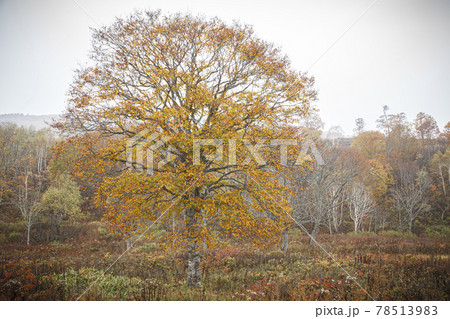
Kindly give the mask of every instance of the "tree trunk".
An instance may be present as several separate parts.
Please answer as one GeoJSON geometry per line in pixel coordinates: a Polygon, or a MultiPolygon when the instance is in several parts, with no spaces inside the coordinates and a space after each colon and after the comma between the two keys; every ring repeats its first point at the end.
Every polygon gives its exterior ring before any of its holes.
{"type": "Polygon", "coordinates": [[[30,242],[30,237],[31,225],[27,225],[27,246],[29,246],[30,242]]]}
{"type": "Polygon", "coordinates": [[[288,228],[286,228],[283,230],[281,246],[281,250],[284,252],[286,252],[288,248],[288,228]]]}
{"type": "Polygon", "coordinates": [[[412,225],[413,221],[411,218],[409,221],[409,233],[412,234],[412,225]]]}
{"type": "Polygon", "coordinates": [[[321,223],[314,223],[314,227],[312,232],[311,233],[310,245],[316,245],[316,239],[319,232],[320,224],[321,223]]]}
{"type": "Polygon", "coordinates": [[[175,220],[176,219],[172,218],[172,231],[173,237],[173,241],[172,243],[174,247],[175,245],[175,220]]]}
{"type": "MultiPolygon", "coordinates": [[[[205,256],[207,252],[207,244],[205,241],[203,244],[203,252],[205,256]]],[[[203,227],[206,228],[207,226],[206,219],[204,215],[203,217],[203,227]]]]}
{"type": "Polygon", "coordinates": [[[58,242],[59,241],[61,241],[60,231],[62,222],[62,216],[60,213],[57,217],[56,228],[56,233],[58,242]]]}
{"type": "Polygon", "coordinates": [[[197,233],[198,235],[199,218],[200,212],[196,207],[192,206],[186,210],[186,215],[188,247],[188,261],[187,282],[188,286],[193,287],[201,287],[201,257],[199,249],[198,240],[197,233]]]}
{"type": "Polygon", "coordinates": [[[200,251],[197,249],[199,248],[196,242],[194,243],[189,243],[188,260],[188,272],[187,274],[188,286],[193,287],[201,287],[201,260],[200,251]]]}
{"type": "Polygon", "coordinates": [[[58,213],[53,215],[51,221],[52,228],[54,228],[55,241],[56,240],[60,241],[60,230],[62,222],[62,215],[58,213]]]}

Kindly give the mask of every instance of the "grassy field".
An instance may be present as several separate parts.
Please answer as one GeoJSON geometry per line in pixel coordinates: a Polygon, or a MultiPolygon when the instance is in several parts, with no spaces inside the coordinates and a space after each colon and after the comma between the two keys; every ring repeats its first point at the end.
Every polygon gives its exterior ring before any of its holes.
{"type": "Polygon", "coordinates": [[[449,270],[449,240],[426,238],[407,238],[382,235],[361,236],[339,235],[320,235],[318,239],[348,273],[347,274],[321,250],[310,247],[308,237],[296,229],[290,231],[290,246],[286,254],[276,249],[269,251],[257,250],[242,243],[232,242],[225,246],[206,253],[202,259],[202,288],[190,288],[186,286],[187,255],[181,251],[164,251],[161,244],[165,230],[155,229],[153,238],[142,240],[98,280],[94,282],[125,249],[125,245],[108,234],[100,222],[87,223],[74,240],[61,243],[57,242],[35,244],[29,247],[19,243],[6,243],[2,245],[0,264],[0,300],[75,300],[92,284],[91,288],[82,296],[80,300],[370,300],[369,295],[356,284],[355,279],[375,300],[449,300],[450,295],[449,270]]]}

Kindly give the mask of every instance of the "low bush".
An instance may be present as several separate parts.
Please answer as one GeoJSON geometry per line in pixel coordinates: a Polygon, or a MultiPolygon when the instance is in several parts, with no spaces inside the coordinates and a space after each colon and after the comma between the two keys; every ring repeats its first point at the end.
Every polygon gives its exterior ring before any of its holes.
{"type": "Polygon", "coordinates": [[[428,227],[425,232],[425,234],[429,237],[433,238],[437,238],[450,239],[450,227],[445,225],[437,225],[429,227],[428,227]]]}
{"type": "Polygon", "coordinates": [[[110,232],[107,228],[102,225],[98,227],[97,230],[100,235],[107,238],[111,239],[115,237],[113,233],[110,232]]]}
{"type": "Polygon", "coordinates": [[[9,242],[15,243],[16,242],[20,242],[23,238],[23,233],[13,232],[8,235],[9,242]]]}
{"type": "Polygon", "coordinates": [[[414,234],[408,232],[404,232],[392,230],[388,230],[386,231],[382,231],[378,233],[381,236],[391,237],[398,238],[414,238],[418,237],[414,234]]]}
{"type": "Polygon", "coordinates": [[[146,243],[139,247],[140,250],[147,253],[151,253],[160,250],[160,248],[157,243],[152,242],[150,243],[146,243]]]}
{"type": "Polygon", "coordinates": [[[376,236],[378,235],[374,232],[360,232],[354,233],[356,232],[349,232],[351,233],[347,233],[347,235],[352,236],[368,236],[368,237],[372,236],[376,236]]]}

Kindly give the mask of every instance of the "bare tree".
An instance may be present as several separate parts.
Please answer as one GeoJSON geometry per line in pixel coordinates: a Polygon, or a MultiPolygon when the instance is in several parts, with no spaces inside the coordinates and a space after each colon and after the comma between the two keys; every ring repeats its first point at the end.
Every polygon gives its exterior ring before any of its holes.
{"type": "Polygon", "coordinates": [[[340,138],[341,140],[344,136],[344,130],[339,126],[331,126],[329,130],[327,132],[325,136],[326,136],[326,139],[330,141],[333,147],[335,147],[338,145],[340,138]]]}
{"type": "Polygon", "coordinates": [[[419,112],[416,117],[414,121],[414,129],[415,127],[417,137],[421,140],[422,155],[428,160],[430,160],[434,152],[434,147],[433,142],[432,144],[433,139],[437,138],[440,132],[438,125],[435,119],[430,115],[423,113],[424,112],[419,112]]]}
{"type": "MultiPolygon", "coordinates": [[[[312,225],[311,240],[312,245],[319,232],[320,226],[326,224],[327,220],[326,216],[332,216],[336,213],[339,213],[346,198],[344,195],[345,191],[349,186],[356,173],[356,165],[351,152],[344,152],[336,148],[330,148],[323,153],[325,164],[318,167],[309,174],[299,175],[296,187],[297,194],[293,202],[293,208],[294,218],[300,223],[308,223],[312,225]]],[[[335,218],[338,223],[338,216],[330,218],[335,218]]]]}
{"type": "Polygon", "coordinates": [[[356,126],[356,128],[354,130],[357,136],[362,133],[364,132],[365,124],[364,119],[362,118],[358,118],[355,120],[356,126]]]}
{"type": "MultiPolygon", "coordinates": [[[[344,190],[338,194],[338,201],[340,204],[333,207],[327,214],[327,218],[326,220],[328,229],[330,234],[337,233],[341,225],[344,220],[344,212],[346,208],[346,204],[348,200],[349,192],[344,190]]],[[[333,193],[339,191],[339,187],[335,187],[330,191],[333,193]]]]}
{"type": "Polygon", "coordinates": [[[41,207],[39,203],[41,193],[40,190],[40,183],[38,179],[32,174],[31,170],[27,169],[21,178],[22,182],[21,185],[18,185],[18,194],[16,204],[20,211],[26,227],[27,229],[27,246],[30,242],[30,237],[31,227],[36,223],[39,216],[41,212],[41,207]]]}
{"type": "Polygon", "coordinates": [[[410,234],[412,231],[412,223],[420,214],[426,210],[428,206],[427,201],[427,192],[431,183],[428,174],[424,171],[417,171],[411,168],[405,168],[400,171],[400,179],[397,185],[393,191],[394,204],[398,211],[399,221],[400,228],[402,227],[404,222],[408,222],[408,227],[410,234]]]}
{"type": "Polygon", "coordinates": [[[50,154],[50,150],[53,140],[50,130],[41,130],[37,131],[32,128],[19,127],[14,124],[0,124],[0,148],[3,150],[0,153],[0,204],[5,205],[13,205],[17,207],[24,220],[27,230],[27,244],[29,244],[31,227],[36,223],[41,211],[39,202],[42,191],[45,172],[50,154]]]}
{"type": "Polygon", "coordinates": [[[444,220],[446,212],[448,212],[450,205],[450,198],[448,190],[450,183],[450,147],[443,153],[439,151],[432,157],[431,163],[431,172],[439,182],[435,185],[439,185],[440,191],[434,192],[436,200],[435,199],[434,204],[441,210],[441,220],[444,220]]]}
{"type": "Polygon", "coordinates": [[[374,202],[371,195],[369,190],[360,183],[355,183],[351,189],[351,196],[348,203],[350,217],[354,223],[354,231],[355,233],[360,229],[365,217],[366,217],[373,211],[374,207],[374,202]]]}

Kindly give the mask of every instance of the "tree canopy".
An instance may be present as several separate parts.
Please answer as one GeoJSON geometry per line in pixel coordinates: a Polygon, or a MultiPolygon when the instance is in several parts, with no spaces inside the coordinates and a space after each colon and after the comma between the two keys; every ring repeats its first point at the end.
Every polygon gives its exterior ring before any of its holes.
{"type": "MultiPolygon", "coordinates": [[[[101,178],[96,200],[107,208],[106,216],[113,228],[124,233],[133,233],[152,222],[174,219],[184,222],[184,231],[171,234],[185,240],[172,242],[187,243],[192,264],[198,264],[198,248],[200,243],[214,246],[213,228],[226,234],[250,239],[256,244],[264,245],[274,241],[288,218],[284,211],[289,211],[285,194],[286,186],[277,179],[276,173],[282,169],[282,163],[276,160],[279,144],[270,142],[275,139],[293,139],[302,137],[295,125],[311,111],[316,95],[313,86],[313,79],[293,70],[288,59],[275,46],[256,37],[251,27],[237,23],[227,25],[218,19],[207,20],[203,18],[178,14],[164,17],[160,12],[137,12],[126,19],[118,19],[110,26],[94,31],[90,65],[77,71],[74,83],[71,87],[69,105],[63,117],[55,126],[72,138],[60,148],[74,147],[86,155],[79,158],[89,164],[90,172],[97,177],[107,170],[115,172],[112,176],[101,178]],[[155,154],[154,164],[166,159],[167,165],[150,167],[148,155],[145,161],[139,161],[136,154],[128,158],[132,168],[127,170],[127,146],[131,140],[142,141],[150,136],[171,147],[169,151],[155,154]],[[195,142],[207,139],[227,140],[226,161],[211,157],[217,150],[213,147],[203,147],[200,163],[194,162],[193,150],[195,142]],[[251,149],[259,151],[261,158],[251,153],[251,149]],[[144,172],[151,167],[154,175],[148,175],[144,172]]],[[[199,279],[194,271],[189,280],[190,285],[198,285],[199,279]]],[[[296,142],[287,155],[291,156],[301,146],[296,142]]],[[[222,142],[216,140],[213,145],[218,146],[222,142]]]]}

